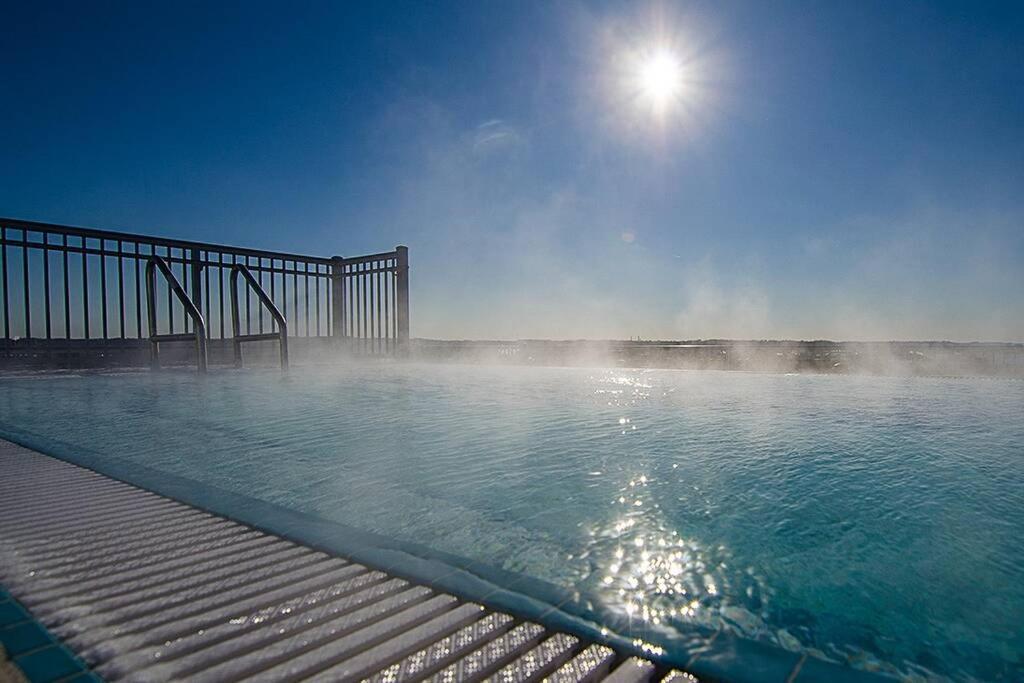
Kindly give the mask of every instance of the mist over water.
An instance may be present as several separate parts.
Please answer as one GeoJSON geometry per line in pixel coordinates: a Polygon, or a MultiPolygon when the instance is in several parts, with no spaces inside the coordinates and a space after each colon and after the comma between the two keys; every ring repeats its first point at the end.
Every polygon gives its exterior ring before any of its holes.
{"type": "Polygon", "coordinates": [[[1024,611],[1024,426],[1024,385],[1021,381],[776,375],[655,370],[376,364],[273,372],[219,372],[203,379],[185,373],[6,377],[0,380],[0,435],[20,438],[102,470],[117,463],[133,463],[556,584],[575,593],[577,604],[607,614],[614,628],[672,648],[673,638],[696,625],[713,629],[722,625],[740,635],[867,669],[969,680],[1022,676],[1020,616],[1024,611]]]}

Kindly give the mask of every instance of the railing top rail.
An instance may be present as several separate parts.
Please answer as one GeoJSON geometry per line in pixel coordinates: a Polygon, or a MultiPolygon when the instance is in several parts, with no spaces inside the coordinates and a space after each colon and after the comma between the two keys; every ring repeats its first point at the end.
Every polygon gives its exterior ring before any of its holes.
{"type": "MultiPolygon", "coordinates": [[[[146,244],[192,250],[213,251],[260,258],[301,261],[329,266],[333,262],[328,258],[284,252],[246,248],[138,234],[48,223],[0,217],[0,227],[20,229],[41,232],[52,232],[85,238],[128,241],[146,244]]],[[[359,257],[351,261],[358,262],[369,257],[359,257]]]]}
{"type": "Polygon", "coordinates": [[[391,251],[386,251],[379,254],[368,254],[365,256],[354,256],[350,258],[341,258],[341,264],[345,266],[353,266],[362,263],[369,263],[395,257],[395,252],[391,251]]]}
{"type": "Polygon", "coordinates": [[[391,251],[346,258],[347,257],[340,257],[340,263],[343,265],[352,265],[382,260],[392,258],[397,258],[398,249],[391,251]]]}

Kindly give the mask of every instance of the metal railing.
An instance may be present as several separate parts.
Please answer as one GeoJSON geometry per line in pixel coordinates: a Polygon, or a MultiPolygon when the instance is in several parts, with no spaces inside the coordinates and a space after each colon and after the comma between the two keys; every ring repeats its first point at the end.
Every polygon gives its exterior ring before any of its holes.
{"type": "MultiPolygon", "coordinates": [[[[229,307],[230,274],[235,265],[244,265],[287,321],[288,334],[298,343],[307,339],[356,353],[391,353],[404,349],[409,337],[408,252],[404,246],[390,252],[354,257],[319,257],[13,219],[0,218],[0,269],[2,344],[3,351],[74,347],[100,348],[146,345],[149,335],[142,269],[153,256],[161,257],[205,322],[208,340],[228,344],[233,335],[229,307]]],[[[155,283],[157,334],[191,333],[196,325],[164,278],[155,283]]],[[[277,334],[279,325],[251,286],[239,300],[239,334],[277,334]]]]}
{"type": "Polygon", "coordinates": [[[206,324],[200,311],[188,296],[164,259],[158,256],[152,256],[148,259],[145,271],[151,367],[157,370],[160,366],[160,342],[193,341],[195,344],[198,370],[204,374],[207,370],[208,364],[206,324]],[[159,269],[170,289],[183,306],[186,313],[194,325],[193,332],[177,333],[158,334],[156,298],[156,269],[159,269]]]}
{"type": "Polygon", "coordinates": [[[256,280],[246,266],[239,264],[232,267],[230,285],[231,311],[232,315],[233,351],[234,365],[239,368],[243,367],[242,342],[274,340],[279,341],[280,361],[282,369],[288,368],[287,322],[283,315],[261,286],[256,280]],[[269,312],[275,321],[277,328],[277,333],[242,335],[240,331],[241,327],[237,289],[237,280],[240,275],[244,278],[248,289],[253,290],[257,295],[261,303],[269,312]]]}
{"type": "Polygon", "coordinates": [[[331,268],[336,275],[333,285],[333,319],[339,327],[341,337],[347,339],[349,348],[358,351],[376,353],[389,353],[402,348],[409,338],[408,249],[400,245],[395,251],[352,258],[334,257],[331,268]]]}

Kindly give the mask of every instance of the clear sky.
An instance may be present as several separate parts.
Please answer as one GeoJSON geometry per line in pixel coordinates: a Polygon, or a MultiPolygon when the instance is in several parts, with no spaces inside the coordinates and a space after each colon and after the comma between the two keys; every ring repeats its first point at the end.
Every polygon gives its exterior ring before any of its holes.
{"type": "Polygon", "coordinates": [[[619,2],[202,3],[8,2],[0,29],[0,215],[325,255],[378,252],[402,242],[411,248],[412,335],[448,338],[779,338],[1024,340],[1024,3],[1016,2],[619,2]],[[675,70],[671,95],[653,102],[644,80],[650,61],[668,54],[675,70]]]}

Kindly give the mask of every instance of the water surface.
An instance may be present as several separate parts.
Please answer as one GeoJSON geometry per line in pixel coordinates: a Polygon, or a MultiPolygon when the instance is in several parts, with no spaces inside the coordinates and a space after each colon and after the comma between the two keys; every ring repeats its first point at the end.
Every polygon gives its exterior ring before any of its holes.
{"type": "Polygon", "coordinates": [[[84,462],[100,470],[114,461],[133,463],[555,584],[583,605],[621,617],[614,627],[643,631],[646,639],[672,647],[673,635],[693,627],[726,628],[748,637],[860,668],[957,679],[1021,679],[1024,668],[1024,381],[768,375],[665,371],[377,365],[365,367],[296,369],[284,376],[275,371],[215,372],[204,378],[185,372],[22,376],[0,378],[0,433],[84,462]]]}

